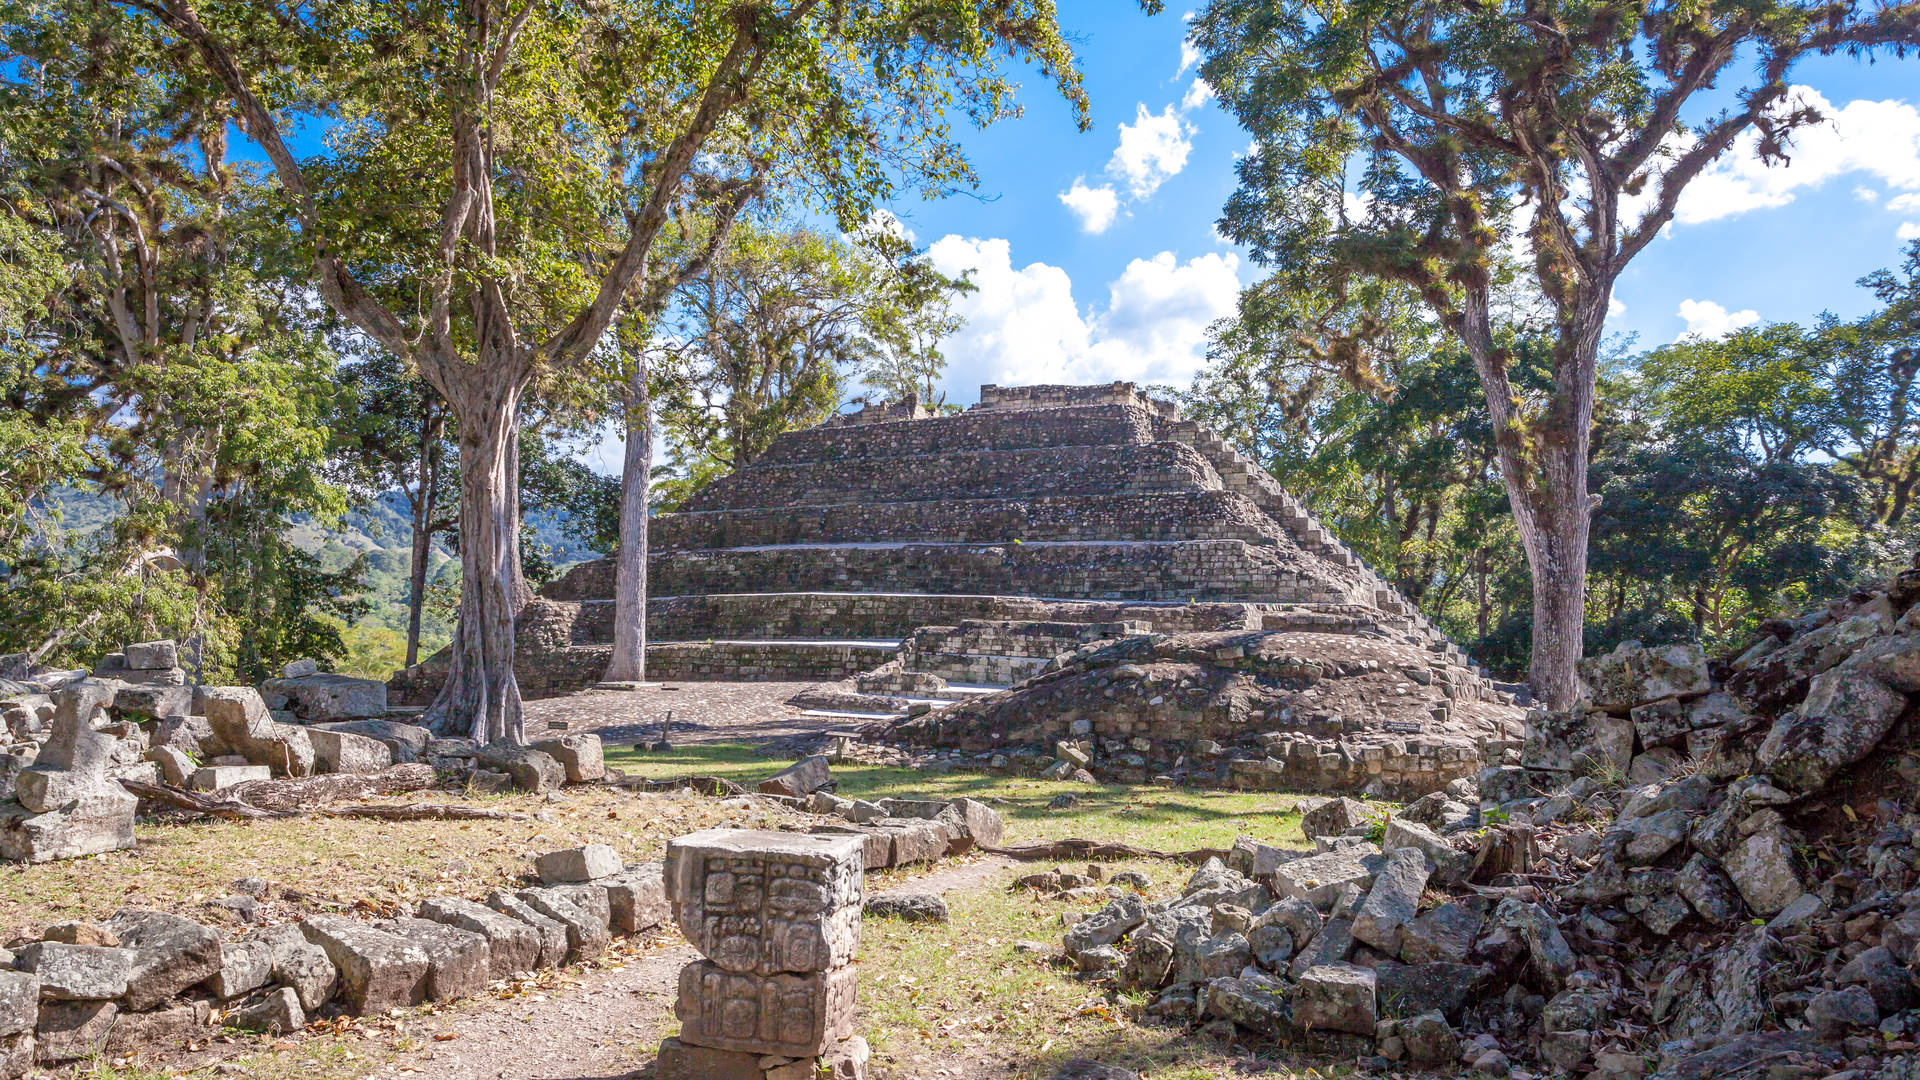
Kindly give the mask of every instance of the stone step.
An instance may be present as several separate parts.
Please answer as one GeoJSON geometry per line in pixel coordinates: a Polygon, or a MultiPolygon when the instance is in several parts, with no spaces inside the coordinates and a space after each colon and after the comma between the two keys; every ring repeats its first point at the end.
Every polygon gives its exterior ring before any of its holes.
{"type": "MultiPolygon", "coordinates": [[[[1232,603],[1126,602],[1039,599],[1013,596],[912,593],[794,592],[651,597],[648,604],[650,642],[808,638],[904,638],[923,626],[957,626],[980,620],[1140,625],[1159,633],[1258,628],[1266,609],[1259,605],[1232,603]]],[[[612,643],[613,601],[564,602],[540,598],[523,610],[518,627],[520,646],[531,649],[612,643]]]]}
{"type": "Polygon", "coordinates": [[[1108,403],[1022,411],[975,411],[905,422],[825,426],[784,433],[777,437],[760,460],[770,465],[791,465],[812,462],[859,462],[944,452],[968,445],[1007,450],[1152,442],[1155,437],[1152,414],[1136,406],[1108,403]]]}
{"type": "Polygon", "coordinates": [[[1270,544],[1287,535],[1247,495],[1227,490],[1197,491],[1045,496],[1018,499],[974,498],[688,512],[657,515],[650,524],[650,548],[658,552],[788,544],[881,541],[1000,543],[1015,541],[1239,539],[1270,544]]]}
{"type": "Polygon", "coordinates": [[[885,663],[897,653],[898,641],[771,640],[666,642],[648,645],[646,674],[650,680],[710,680],[755,681],[820,680],[847,678],[885,663]]]}
{"type": "Polygon", "coordinates": [[[847,505],[973,497],[988,491],[1001,498],[1215,490],[1223,483],[1207,459],[1192,448],[1174,441],[1151,443],[1002,450],[958,450],[892,458],[782,464],[761,462],[715,481],[689,499],[684,508],[693,511],[847,505]]]}
{"type": "Polygon", "coordinates": [[[1222,596],[1255,603],[1351,603],[1353,586],[1287,548],[1253,545],[1237,539],[1169,542],[1092,542],[989,545],[894,544],[797,546],[665,553],[650,560],[652,588],[663,595],[775,592],[951,592],[1092,600],[1206,600],[1222,596]]]}

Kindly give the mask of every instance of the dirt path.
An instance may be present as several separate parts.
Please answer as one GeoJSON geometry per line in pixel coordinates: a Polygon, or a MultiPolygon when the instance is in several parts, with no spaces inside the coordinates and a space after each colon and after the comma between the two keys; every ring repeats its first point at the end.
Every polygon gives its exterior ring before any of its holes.
{"type": "MultiPolygon", "coordinates": [[[[566,984],[511,1000],[481,1000],[409,1023],[405,1029],[421,1044],[417,1051],[397,1053],[392,1063],[369,1075],[441,1080],[612,1080],[634,1076],[654,1057],[662,1026],[670,1019],[678,971],[699,954],[671,931],[637,947],[621,959],[619,969],[589,972],[566,984]]],[[[876,893],[952,893],[981,888],[1012,861],[988,855],[902,882],[876,893]]]]}

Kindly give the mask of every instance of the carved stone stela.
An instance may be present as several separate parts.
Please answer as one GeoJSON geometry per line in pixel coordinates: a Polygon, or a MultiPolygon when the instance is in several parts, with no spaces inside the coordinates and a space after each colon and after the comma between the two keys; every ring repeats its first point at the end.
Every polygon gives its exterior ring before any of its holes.
{"type": "Polygon", "coordinates": [[[682,1024],[681,1034],[661,1046],[660,1080],[715,1075],[745,1075],[748,1063],[768,1080],[817,1075],[821,1067],[838,1078],[863,1076],[866,1045],[852,1033],[864,865],[864,840],[855,836],[815,836],[745,830],[710,830],[678,838],[669,844],[665,867],[666,886],[678,925],[705,957],[682,969],[675,1011],[682,1024]]]}

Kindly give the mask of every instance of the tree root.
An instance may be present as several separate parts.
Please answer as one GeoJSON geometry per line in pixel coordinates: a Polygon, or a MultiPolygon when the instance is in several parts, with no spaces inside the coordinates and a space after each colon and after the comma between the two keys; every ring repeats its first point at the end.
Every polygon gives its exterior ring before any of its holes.
{"type": "Polygon", "coordinates": [[[1158,859],[1200,864],[1211,858],[1225,859],[1227,852],[1222,849],[1202,848],[1177,852],[1167,852],[1118,843],[1104,843],[1081,839],[1065,839],[1002,847],[980,846],[982,852],[1027,861],[1132,859],[1137,858],[1158,859]]]}

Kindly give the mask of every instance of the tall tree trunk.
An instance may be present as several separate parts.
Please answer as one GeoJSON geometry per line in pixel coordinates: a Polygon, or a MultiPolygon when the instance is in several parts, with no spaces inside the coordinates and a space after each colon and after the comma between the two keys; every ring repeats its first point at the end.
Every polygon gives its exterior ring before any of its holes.
{"type": "Polygon", "coordinates": [[[626,439],[623,466],[619,546],[617,554],[613,649],[605,680],[611,682],[639,682],[645,680],[646,618],[648,542],[648,510],[652,448],[650,401],[647,385],[648,365],[644,351],[636,351],[629,373],[626,404],[626,439]]]}
{"type": "Polygon", "coordinates": [[[418,651],[421,628],[428,559],[431,546],[431,516],[434,487],[426,452],[423,447],[420,467],[419,484],[413,499],[412,516],[411,559],[409,579],[408,618],[405,666],[411,669],[418,661],[418,651]]]}
{"type": "Polygon", "coordinates": [[[462,571],[461,600],[446,682],[424,718],[428,726],[441,733],[460,733],[481,743],[524,742],[522,700],[513,669],[516,618],[527,597],[519,563],[518,524],[518,404],[527,379],[508,372],[474,373],[447,397],[457,422],[461,453],[460,548],[462,571]]]}

